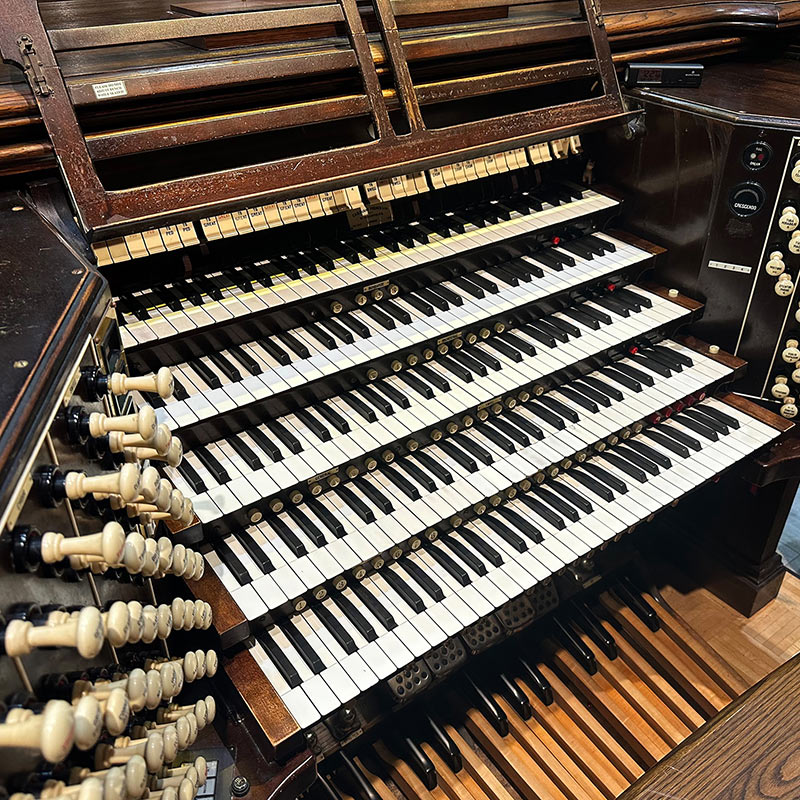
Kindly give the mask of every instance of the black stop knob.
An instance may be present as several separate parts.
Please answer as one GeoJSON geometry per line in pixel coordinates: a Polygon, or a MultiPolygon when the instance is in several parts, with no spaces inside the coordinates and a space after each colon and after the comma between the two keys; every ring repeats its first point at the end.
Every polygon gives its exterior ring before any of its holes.
{"type": "Polygon", "coordinates": [[[757,183],[748,182],[735,185],[729,195],[729,208],[736,216],[744,218],[752,216],[758,213],[762,208],[766,199],[766,195],[762,186],[757,183]]]}

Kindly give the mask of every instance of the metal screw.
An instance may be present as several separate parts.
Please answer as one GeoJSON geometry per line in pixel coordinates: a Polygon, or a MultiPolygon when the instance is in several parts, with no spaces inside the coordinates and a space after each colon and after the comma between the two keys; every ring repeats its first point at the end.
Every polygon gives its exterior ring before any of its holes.
{"type": "Polygon", "coordinates": [[[249,781],[243,776],[236,776],[231,783],[231,795],[234,797],[244,797],[249,793],[250,789],[249,781]]]}

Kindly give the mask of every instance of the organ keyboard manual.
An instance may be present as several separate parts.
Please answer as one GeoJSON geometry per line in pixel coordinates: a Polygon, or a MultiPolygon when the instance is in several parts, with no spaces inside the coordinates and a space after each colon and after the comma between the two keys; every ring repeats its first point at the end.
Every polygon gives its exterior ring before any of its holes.
{"type": "MultiPolygon", "coordinates": [[[[642,794],[700,751],[707,752],[699,800],[708,799],[728,757],[726,723],[734,714],[768,716],[761,706],[795,675],[800,632],[800,578],[777,550],[800,478],[796,428],[800,319],[795,293],[800,265],[800,123],[781,102],[798,89],[796,0],[719,8],[702,2],[663,8],[631,0],[197,0],[102,4],[92,0],[0,0],[0,332],[0,796],[18,800],[598,800],[642,794]],[[619,89],[618,75],[629,62],[703,64],[703,86],[619,89]]],[[[772,769],[755,750],[735,765],[749,780],[772,769]]],[[[769,748],[790,753],[796,722],[772,731],[769,748]]],[[[791,769],[771,778],[792,797],[791,769]]]]}

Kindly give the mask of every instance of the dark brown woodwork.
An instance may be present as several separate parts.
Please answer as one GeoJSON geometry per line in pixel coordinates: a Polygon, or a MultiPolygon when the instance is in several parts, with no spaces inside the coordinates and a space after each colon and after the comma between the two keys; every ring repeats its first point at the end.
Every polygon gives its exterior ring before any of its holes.
{"type": "Polygon", "coordinates": [[[248,650],[243,650],[225,662],[225,671],[245,704],[265,742],[265,755],[270,760],[284,761],[302,749],[304,740],[300,729],[272,685],[267,679],[248,650]]]}
{"type": "Polygon", "coordinates": [[[680,342],[685,346],[702,354],[706,357],[725,365],[734,370],[734,375],[741,373],[746,369],[747,364],[744,360],[722,350],[721,349],[716,353],[709,350],[710,345],[700,340],[693,336],[675,336],[676,340],[680,342]]]}
{"type": "Polygon", "coordinates": [[[241,610],[212,569],[207,568],[200,580],[190,582],[187,586],[196,599],[205,601],[213,606],[213,626],[219,635],[223,647],[229,646],[230,641],[241,641],[243,629],[247,634],[250,625],[241,610]]]}
{"type": "Polygon", "coordinates": [[[734,701],[720,714],[702,727],[621,795],[621,800],[648,800],[653,797],[690,798],[694,800],[714,800],[721,797],[734,797],[740,800],[793,800],[800,790],[800,775],[795,764],[800,743],[800,656],[796,656],[734,701]]]}

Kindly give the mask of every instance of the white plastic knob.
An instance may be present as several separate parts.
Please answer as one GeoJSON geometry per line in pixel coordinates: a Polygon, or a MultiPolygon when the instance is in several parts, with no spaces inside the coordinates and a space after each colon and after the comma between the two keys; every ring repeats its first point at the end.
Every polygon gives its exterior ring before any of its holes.
{"type": "Polygon", "coordinates": [[[74,719],[73,723],[74,733],[74,744],[81,750],[91,749],[97,742],[102,731],[104,718],[103,710],[99,701],[93,695],[84,695],[74,705],[74,719]]]}
{"type": "Polygon", "coordinates": [[[111,417],[99,412],[91,413],[89,419],[89,432],[94,437],[99,437],[111,431],[121,431],[125,433],[137,433],[143,440],[150,440],[155,433],[157,423],[154,409],[149,406],[143,406],[137,413],[123,416],[111,417]]]}
{"type": "Polygon", "coordinates": [[[158,471],[155,467],[150,466],[141,471],[139,483],[139,495],[136,497],[141,497],[146,503],[153,503],[158,493],[161,477],[158,471]]]}
{"type": "Polygon", "coordinates": [[[62,700],[50,700],[41,714],[31,714],[20,722],[0,724],[0,747],[25,747],[39,750],[45,760],[51,763],[57,763],[63,760],[72,749],[74,738],[74,710],[70,704],[62,700]]]}
{"type": "MultiPolygon", "coordinates": [[[[166,537],[161,537],[157,540],[157,544],[159,552],[159,572],[163,574],[169,571],[173,562],[174,554],[174,549],[170,539],[166,537]]],[[[182,545],[178,545],[178,547],[182,547],[182,545]]]]}
{"type": "Polygon", "coordinates": [[[174,380],[170,369],[166,366],[159,369],[157,373],[153,375],[133,377],[120,373],[112,373],[109,377],[109,388],[113,394],[118,395],[131,391],[137,391],[157,394],[163,399],[167,399],[172,396],[174,389],[174,380]]]}
{"type": "Polygon", "coordinates": [[[138,433],[128,434],[123,434],[122,446],[126,448],[147,448],[154,449],[158,456],[163,457],[167,455],[172,439],[172,434],[168,426],[164,422],[157,425],[152,437],[146,438],[141,437],[138,433]]]}
{"type": "Polygon", "coordinates": [[[137,740],[133,740],[128,737],[120,737],[115,740],[113,745],[99,744],[95,751],[95,765],[97,769],[107,768],[116,764],[125,764],[134,755],[142,756],[146,763],[147,768],[151,773],[156,771],[164,764],[164,740],[161,731],[152,731],[147,736],[137,740]]]}
{"type": "Polygon", "coordinates": [[[784,383],[775,383],[771,388],[771,395],[777,399],[782,399],[786,397],[790,394],[790,390],[788,386],[784,383]]]}
{"type": "Polygon", "coordinates": [[[788,244],[788,248],[790,252],[796,255],[800,253],[800,231],[796,231],[791,236],[788,244]]]}
{"type": "Polygon", "coordinates": [[[794,284],[790,276],[787,276],[787,273],[784,273],[775,285],[774,290],[777,295],[781,297],[788,297],[794,292],[794,284]]]}
{"type": "Polygon", "coordinates": [[[74,471],[66,473],[65,486],[66,496],[70,499],[81,499],[90,493],[119,495],[125,502],[131,502],[139,495],[139,479],[140,475],[138,467],[133,464],[123,464],[119,471],[89,477],[85,473],[74,471]]]}
{"type": "Polygon", "coordinates": [[[108,565],[116,565],[120,563],[124,551],[126,539],[124,529],[117,522],[108,522],[100,533],[77,537],[65,537],[62,533],[48,532],[43,534],[41,542],[42,560],[46,563],[55,563],[71,555],[80,555],[101,557],[108,565]]]}
{"type": "Polygon", "coordinates": [[[86,606],[75,616],[70,617],[60,624],[35,626],[29,621],[11,620],[5,630],[4,645],[6,652],[9,656],[23,656],[38,647],[68,646],[76,648],[82,657],[89,659],[96,657],[102,648],[104,640],[104,629],[103,620],[100,610],[92,606],[86,606]]]}
{"type": "Polygon", "coordinates": [[[783,209],[778,221],[779,228],[785,232],[794,231],[800,224],[800,217],[798,217],[796,209],[792,206],[788,206],[783,209]]]}
{"type": "Polygon", "coordinates": [[[115,647],[120,647],[128,643],[131,627],[130,611],[126,603],[122,601],[116,601],[111,606],[108,611],[103,613],[103,623],[106,637],[110,643],[115,647]]]}
{"type": "Polygon", "coordinates": [[[770,259],[767,263],[765,268],[768,275],[776,277],[785,272],[786,267],[783,260],[774,259],[770,259]]]}

